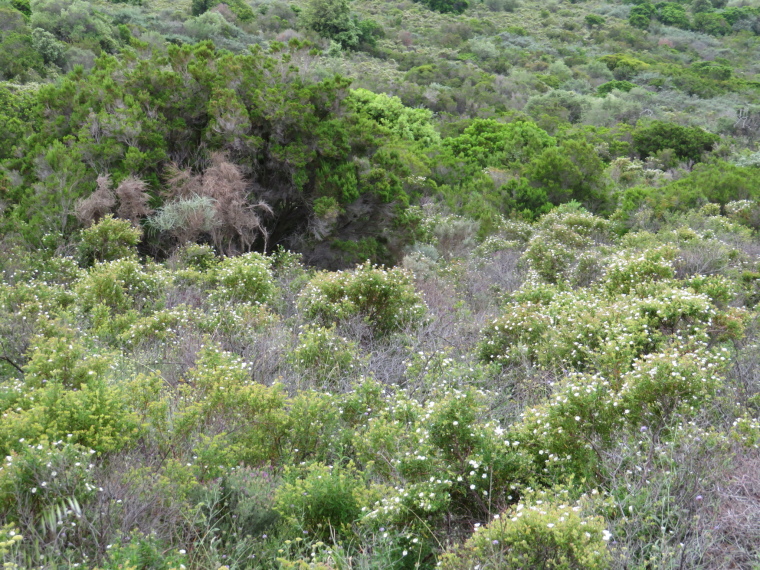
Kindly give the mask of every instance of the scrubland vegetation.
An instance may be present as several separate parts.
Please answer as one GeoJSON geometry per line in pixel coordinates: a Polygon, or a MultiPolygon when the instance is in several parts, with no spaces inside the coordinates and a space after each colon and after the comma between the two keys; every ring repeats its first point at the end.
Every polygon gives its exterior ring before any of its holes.
{"type": "Polygon", "coordinates": [[[760,5],[733,0],[647,1],[420,0],[390,3],[373,0],[230,0],[88,2],[84,0],[0,0],[0,458],[0,556],[6,568],[133,570],[226,569],[751,569],[760,566],[760,236],[760,106],[760,5]]]}

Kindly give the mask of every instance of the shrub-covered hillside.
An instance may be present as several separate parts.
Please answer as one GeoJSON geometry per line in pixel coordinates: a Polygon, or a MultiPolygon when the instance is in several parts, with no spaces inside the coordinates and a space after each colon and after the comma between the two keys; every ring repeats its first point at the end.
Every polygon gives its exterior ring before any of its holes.
{"type": "Polygon", "coordinates": [[[9,568],[129,570],[360,569],[753,569],[760,563],[760,327],[760,151],[758,147],[760,5],[736,0],[645,2],[479,0],[304,0],[156,1],[0,0],[0,458],[0,559],[9,568]]]}
{"type": "Polygon", "coordinates": [[[729,203],[723,216],[717,204],[667,216],[656,228],[648,217],[622,233],[620,224],[592,214],[575,203],[561,206],[532,223],[505,220],[480,243],[475,222],[422,209],[420,238],[396,269],[365,264],[338,273],[311,269],[286,250],[219,257],[209,245],[186,244],[160,263],[137,256],[141,229],[108,214],[81,234],[78,249],[54,255],[5,246],[0,304],[2,347],[0,511],[4,520],[3,560],[25,568],[411,568],[522,568],[556,564],[564,568],[687,568],[752,567],[760,540],[753,522],[760,512],[755,483],[760,437],[756,308],[760,297],[757,237],[749,223],[757,207],[747,201],[729,203]]]}

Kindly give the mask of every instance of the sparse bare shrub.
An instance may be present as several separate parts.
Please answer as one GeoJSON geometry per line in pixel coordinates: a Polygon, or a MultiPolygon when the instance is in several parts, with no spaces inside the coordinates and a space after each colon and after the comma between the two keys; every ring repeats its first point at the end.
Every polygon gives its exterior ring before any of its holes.
{"type": "Polygon", "coordinates": [[[152,214],[153,210],[148,205],[150,200],[150,196],[147,191],[148,185],[143,181],[131,175],[121,182],[114,192],[119,201],[119,206],[116,214],[121,218],[129,220],[134,224],[138,223],[140,219],[144,218],[152,214]]]}
{"type": "Polygon", "coordinates": [[[258,237],[263,237],[265,247],[268,235],[257,212],[272,214],[271,208],[262,201],[252,205],[247,199],[247,186],[239,167],[227,161],[225,155],[216,154],[212,156],[212,166],[203,173],[202,194],[212,199],[215,205],[215,223],[210,232],[213,243],[219,251],[228,255],[248,251],[258,237]]]}
{"type": "Polygon", "coordinates": [[[262,201],[251,203],[248,199],[247,184],[239,167],[228,161],[223,153],[214,153],[211,158],[211,164],[202,175],[195,175],[189,169],[181,170],[173,163],[167,170],[167,195],[170,199],[151,220],[151,225],[160,231],[168,232],[181,243],[198,240],[203,234],[207,235],[219,252],[228,256],[249,251],[257,239],[263,238],[265,248],[268,235],[259,213],[272,214],[271,208],[262,201]]]}
{"type": "MultiPolygon", "coordinates": [[[[703,556],[698,567],[709,569],[751,568],[755,565],[759,554],[760,534],[760,487],[757,476],[760,460],[756,449],[742,449],[733,457],[732,466],[714,471],[708,480],[713,484],[702,495],[702,500],[708,499],[712,509],[701,517],[698,536],[704,537],[701,552],[703,556]]],[[[709,477],[710,472],[703,468],[709,477]]]]}
{"type": "Polygon", "coordinates": [[[77,203],[75,211],[77,218],[82,225],[89,226],[98,221],[107,214],[111,212],[116,203],[116,198],[112,189],[112,183],[109,175],[102,175],[97,178],[97,188],[89,197],[81,200],[77,203]]]}

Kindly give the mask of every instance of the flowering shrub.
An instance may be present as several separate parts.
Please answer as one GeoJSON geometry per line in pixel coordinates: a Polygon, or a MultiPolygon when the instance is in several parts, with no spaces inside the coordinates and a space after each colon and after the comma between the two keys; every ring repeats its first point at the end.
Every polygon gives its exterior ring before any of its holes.
{"type": "Polygon", "coordinates": [[[543,367],[571,366],[578,370],[595,369],[615,374],[624,373],[638,356],[659,350],[675,337],[685,335],[704,342],[716,331],[712,321],[720,313],[706,295],[696,294],[692,290],[676,287],[674,283],[647,283],[643,281],[638,284],[639,296],[609,293],[606,288],[584,289],[567,292],[555,292],[541,299],[539,304],[519,303],[526,296],[536,298],[530,287],[514,295],[518,300],[508,303],[503,310],[504,316],[496,319],[483,329],[478,352],[482,360],[506,366],[517,364],[524,360],[543,367]]]}
{"type": "Polygon", "coordinates": [[[142,265],[137,259],[129,257],[95,264],[75,286],[78,303],[83,310],[88,311],[101,304],[117,314],[133,308],[140,309],[160,306],[166,278],[155,264],[142,265]]]}
{"type": "Polygon", "coordinates": [[[605,269],[604,280],[607,290],[613,293],[627,294],[637,289],[640,284],[652,281],[674,278],[674,270],[672,264],[677,252],[673,247],[664,246],[659,248],[648,249],[636,256],[630,250],[624,250],[611,258],[605,269]]]}
{"type": "Polygon", "coordinates": [[[298,336],[298,344],[289,357],[290,362],[297,372],[312,377],[319,383],[331,383],[354,370],[359,363],[356,344],[336,334],[334,328],[327,328],[306,325],[298,336]]]}
{"type": "Polygon", "coordinates": [[[384,269],[365,263],[351,272],[322,273],[313,278],[300,294],[299,305],[307,317],[325,323],[331,323],[359,314],[380,334],[388,334],[407,326],[419,324],[425,315],[426,307],[422,299],[414,289],[410,275],[399,269],[384,269]]]}
{"type": "Polygon", "coordinates": [[[57,383],[67,389],[78,389],[88,382],[103,377],[113,364],[114,354],[94,350],[79,340],[71,329],[59,328],[55,336],[49,337],[39,335],[33,339],[29,348],[29,360],[25,368],[25,382],[27,386],[38,388],[50,383],[57,383]]]}
{"type": "Polygon", "coordinates": [[[484,570],[536,568],[550,568],[565,570],[602,570],[610,567],[610,559],[606,543],[610,538],[610,533],[606,530],[604,518],[584,514],[579,504],[572,504],[566,492],[554,495],[547,493],[535,493],[499,515],[485,526],[478,526],[473,534],[465,543],[442,556],[440,566],[444,569],[480,568],[484,570]]]}
{"type": "Polygon", "coordinates": [[[54,516],[52,527],[54,530],[58,519],[70,520],[82,514],[80,510],[97,492],[94,482],[94,451],[65,441],[50,442],[43,440],[33,445],[24,445],[18,453],[7,456],[0,470],[0,508],[6,520],[17,521],[30,517],[47,528],[48,524],[46,517],[54,516]]]}
{"type": "Polygon", "coordinates": [[[672,348],[662,352],[644,356],[633,363],[632,370],[623,376],[620,381],[611,380],[600,375],[575,375],[566,379],[548,402],[527,410],[523,415],[522,422],[512,427],[510,437],[521,441],[525,449],[530,450],[539,466],[546,472],[559,468],[583,477],[595,477],[602,451],[613,443],[616,433],[644,428],[660,434],[676,418],[695,416],[703,404],[722,386],[718,373],[726,356],[703,349],[682,353],[672,348]]]}
{"type": "Polygon", "coordinates": [[[550,283],[559,283],[565,280],[585,281],[582,275],[578,275],[578,270],[584,270],[584,264],[577,264],[579,254],[601,243],[613,243],[612,225],[609,221],[591,214],[568,203],[541,218],[523,256],[528,262],[530,267],[541,280],[550,283]]]}
{"type": "Polygon", "coordinates": [[[219,263],[215,270],[214,278],[216,288],[211,297],[218,302],[240,301],[251,303],[271,303],[275,298],[277,291],[270,265],[270,260],[260,254],[254,252],[234,257],[228,257],[219,263]]]}

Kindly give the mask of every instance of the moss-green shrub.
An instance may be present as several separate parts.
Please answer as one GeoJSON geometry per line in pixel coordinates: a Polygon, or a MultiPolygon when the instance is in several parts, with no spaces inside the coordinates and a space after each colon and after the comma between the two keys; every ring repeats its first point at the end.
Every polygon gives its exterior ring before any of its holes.
{"type": "Polygon", "coordinates": [[[228,444],[238,446],[241,455],[236,459],[252,465],[277,460],[283,452],[284,440],[288,425],[284,407],[285,397],[279,385],[269,387],[253,381],[248,364],[239,357],[213,346],[204,348],[200,353],[195,367],[187,374],[186,381],[180,388],[182,405],[173,415],[173,433],[169,435],[179,441],[193,441],[211,425],[216,425],[218,430],[228,433],[228,444]]]}

